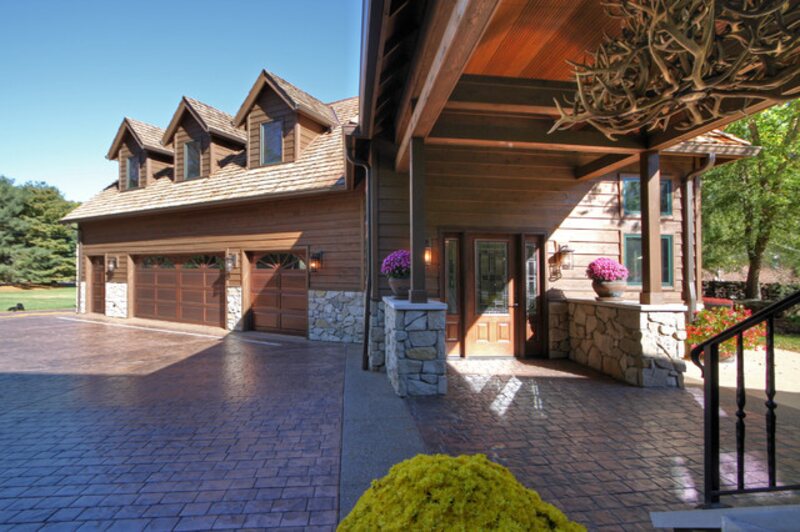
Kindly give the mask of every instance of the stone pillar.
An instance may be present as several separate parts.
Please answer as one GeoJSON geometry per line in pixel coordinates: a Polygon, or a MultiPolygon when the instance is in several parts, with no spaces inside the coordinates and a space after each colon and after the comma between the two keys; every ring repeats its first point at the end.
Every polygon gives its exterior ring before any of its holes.
{"type": "Polygon", "coordinates": [[[599,302],[591,300],[569,299],[568,304],[570,352],[571,359],[605,374],[633,385],[645,387],[682,387],[686,366],[684,361],[686,336],[685,317],[686,306],[680,305],[643,305],[632,302],[599,302]]]}
{"type": "Polygon", "coordinates": [[[364,312],[364,292],[354,291],[309,290],[308,310],[309,340],[354,343],[359,343],[363,341],[364,312]]]}
{"type": "Polygon", "coordinates": [[[406,300],[399,300],[389,297],[383,297],[385,312],[385,342],[386,348],[385,365],[388,378],[397,395],[403,397],[409,395],[427,395],[446,394],[447,388],[445,353],[445,321],[446,303],[430,300],[426,303],[412,303],[406,300]]]}
{"type": "Polygon", "coordinates": [[[385,306],[383,301],[378,301],[372,300],[370,307],[369,356],[369,365],[371,370],[379,372],[385,371],[385,354],[386,350],[385,337],[385,306]]]}
{"type": "Polygon", "coordinates": [[[128,283],[108,282],[105,285],[105,315],[109,317],[128,318],[128,283]]]}
{"type": "Polygon", "coordinates": [[[548,306],[548,358],[568,358],[570,351],[569,326],[568,304],[564,301],[549,301],[548,306]]]}
{"type": "Polygon", "coordinates": [[[232,331],[242,331],[244,327],[242,316],[243,317],[242,286],[228,286],[226,289],[226,329],[232,331]]]}
{"type": "Polygon", "coordinates": [[[85,281],[81,281],[78,283],[79,297],[79,305],[77,309],[78,313],[85,314],[87,310],[87,304],[86,300],[87,292],[87,284],[85,281]]]}

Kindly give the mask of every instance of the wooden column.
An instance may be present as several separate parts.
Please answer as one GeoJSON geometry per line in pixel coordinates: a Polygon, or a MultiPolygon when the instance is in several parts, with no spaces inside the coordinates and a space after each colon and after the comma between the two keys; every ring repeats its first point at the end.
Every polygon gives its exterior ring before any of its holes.
{"type": "Polygon", "coordinates": [[[413,137],[410,144],[410,159],[409,198],[411,257],[411,288],[409,292],[409,300],[413,303],[420,303],[427,302],[427,296],[425,288],[425,265],[424,258],[426,223],[425,214],[425,175],[424,142],[423,138],[413,137]]]}
{"type": "Polygon", "coordinates": [[[695,225],[694,229],[695,237],[695,272],[696,292],[698,300],[702,302],[703,293],[702,276],[703,269],[702,258],[702,244],[703,240],[702,231],[702,209],[701,211],[702,199],[701,195],[702,187],[702,179],[699,174],[694,180],[694,193],[695,225]]]}
{"type": "Polygon", "coordinates": [[[657,304],[662,302],[662,291],[660,225],[660,157],[658,151],[647,151],[640,154],[640,184],[641,204],[643,271],[642,292],[640,298],[641,304],[657,304]]]}

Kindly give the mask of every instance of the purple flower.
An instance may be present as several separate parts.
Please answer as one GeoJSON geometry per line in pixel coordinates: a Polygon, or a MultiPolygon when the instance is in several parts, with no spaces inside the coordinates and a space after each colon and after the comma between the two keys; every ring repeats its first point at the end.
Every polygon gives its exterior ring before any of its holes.
{"type": "Polygon", "coordinates": [[[384,260],[381,267],[381,273],[391,278],[406,278],[410,275],[411,263],[411,255],[409,251],[404,249],[400,249],[389,254],[384,260]]]}
{"type": "Polygon", "coordinates": [[[607,282],[627,279],[629,272],[627,268],[613,259],[602,257],[591,262],[587,268],[586,275],[594,281],[603,282],[607,282]]]}

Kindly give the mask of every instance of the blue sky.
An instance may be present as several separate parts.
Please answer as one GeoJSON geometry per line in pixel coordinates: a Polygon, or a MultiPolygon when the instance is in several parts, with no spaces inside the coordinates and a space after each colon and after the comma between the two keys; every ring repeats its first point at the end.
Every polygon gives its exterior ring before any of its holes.
{"type": "Polygon", "coordinates": [[[19,181],[44,181],[60,188],[69,199],[84,201],[116,178],[117,166],[104,158],[124,115],[166,127],[182,95],[191,96],[234,115],[261,68],[267,68],[326,102],[357,95],[360,40],[361,0],[174,0],[123,2],[104,0],[0,0],[0,173],[19,181]]]}

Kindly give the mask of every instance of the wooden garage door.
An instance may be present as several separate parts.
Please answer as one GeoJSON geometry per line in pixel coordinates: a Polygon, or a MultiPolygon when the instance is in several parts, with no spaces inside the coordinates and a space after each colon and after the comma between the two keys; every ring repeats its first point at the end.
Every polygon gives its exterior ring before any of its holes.
{"type": "Polygon", "coordinates": [[[211,255],[196,255],[192,256],[154,256],[140,257],[136,262],[135,297],[135,316],[140,317],[215,326],[222,326],[224,313],[224,287],[223,260],[221,256],[211,255]]]}
{"type": "Polygon", "coordinates": [[[252,327],[257,330],[299,335],[305,335],[307,331],[308,294],[307,281],[307,269],[303,252],[271,252],[252,255],[251,263],[251,305],[252,327]]]}

